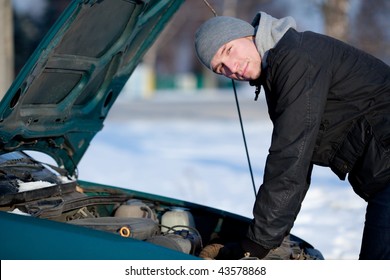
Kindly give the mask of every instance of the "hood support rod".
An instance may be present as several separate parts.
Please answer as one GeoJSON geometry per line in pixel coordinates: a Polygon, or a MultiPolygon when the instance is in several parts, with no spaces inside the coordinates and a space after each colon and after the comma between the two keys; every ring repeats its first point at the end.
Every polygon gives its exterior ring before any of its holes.
{"type": "Polygon", "coordinates": [[[254,179],[251,163],[247,145],[246,140],[243,124],[239,104],[236,87],[235,84],[234,80],[232,78],[232,84],[235,97],[236,105],[239,117],[240,125],[244,143],[247,159],[250,173],[252,182],[252,184],[255,196],[256,196],[257,192],[254,179]]]}

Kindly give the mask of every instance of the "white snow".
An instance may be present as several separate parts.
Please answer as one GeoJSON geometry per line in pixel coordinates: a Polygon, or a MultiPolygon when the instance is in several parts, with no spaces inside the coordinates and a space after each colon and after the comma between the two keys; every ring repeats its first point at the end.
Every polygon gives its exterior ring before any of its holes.
{"type": "Polygon", "coordinates": [[[40,189],[52,186],[55,184],[45,181],[25,182],[19,181],[21,182],[17,183],[19,184],[19,192],[32,191],[30,190],[40,189]]]}

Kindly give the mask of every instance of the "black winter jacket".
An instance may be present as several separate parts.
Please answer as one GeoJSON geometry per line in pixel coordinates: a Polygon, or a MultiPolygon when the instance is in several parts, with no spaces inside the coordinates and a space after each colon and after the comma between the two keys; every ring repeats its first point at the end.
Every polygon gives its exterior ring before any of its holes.
{"type": "Polygon", "coordinates": [[[274,126],[271,144],[265,167],[263,184],[260,188],[254,207],[254,220],[248,231],[248,237],[265,248],[270,249],[280,245],[284,237],[291,229],[298,213],[310,183],[311,172],[313,164],[329,166],[343,181],[347,176],[356,193],[367,200],[372,195],[389,185],[390,177],[390,67],[381,61],[368,54],[332,38],[311,32],[298,32],[291,28],[273,49],[268,52],[266,67],[262,71],[260,79],[266,94],[269,114],[274,126]]]}

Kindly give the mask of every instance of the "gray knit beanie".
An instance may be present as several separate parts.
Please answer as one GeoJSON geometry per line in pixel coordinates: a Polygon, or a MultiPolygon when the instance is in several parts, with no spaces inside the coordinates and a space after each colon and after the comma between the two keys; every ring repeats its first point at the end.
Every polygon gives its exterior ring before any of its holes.
{"type": "Polygon", "coordinates": [[[196,32],[195,37],[195,45],[196,53],[200,61],[207,67],[211,69],[211,60],[221,46],[233,40],[244,37],[255,35],[255,29],[250,23],[236,18],[224,16],[217,16],[208,20],[201,25],[196,32]]]}

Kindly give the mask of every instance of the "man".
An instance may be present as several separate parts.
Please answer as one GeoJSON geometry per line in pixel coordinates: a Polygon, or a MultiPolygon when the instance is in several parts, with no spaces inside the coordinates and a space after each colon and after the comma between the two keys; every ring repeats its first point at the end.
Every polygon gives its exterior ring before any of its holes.
{"type": "Polygon", "coordinates": [[[239,256],[248,253],[253,257],[264,258],[270,250],[279,246],[286,235],[290,232],[309,186],[313,164],[330,167],[342,181],[347,177],[355,192],[367,202],[366,218],[359,259],[390,259],[390,67],[373,56],[332,38],[311,32],[297,32],[295,21],[290,17],[277,19],[261,11],[251,24],[235,18],[221,16],[210,19],[200,26],[195,35],[195,47],[198,58],[207,67],[216,73],[236,80],[247,81],[258,87],[262,86],[265,92],[269,114],[274,126],[271,144],[265,167],[263,182],[256,199],[253,210],[254,218],[245,239],[241,241],[239,250],[229,248],[239,256]]]}

